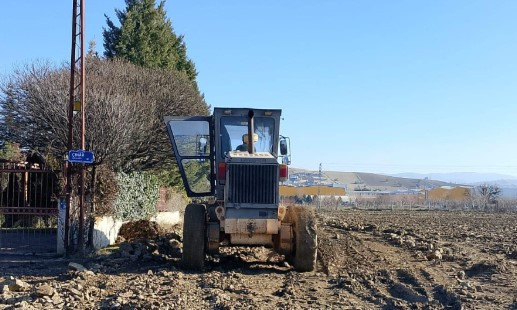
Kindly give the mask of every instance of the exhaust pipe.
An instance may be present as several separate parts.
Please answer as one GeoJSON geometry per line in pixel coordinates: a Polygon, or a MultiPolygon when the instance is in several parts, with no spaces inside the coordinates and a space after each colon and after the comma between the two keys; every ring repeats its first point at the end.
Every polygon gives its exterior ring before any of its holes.
{"type": "Polygon", "coordinates": [[[250,110],[248,114],[249,119],[248,122],[248,150],[249,154],[254,154],[254,143],[253,139],[254,133],[254,111],[252,110],[250,110]]]}

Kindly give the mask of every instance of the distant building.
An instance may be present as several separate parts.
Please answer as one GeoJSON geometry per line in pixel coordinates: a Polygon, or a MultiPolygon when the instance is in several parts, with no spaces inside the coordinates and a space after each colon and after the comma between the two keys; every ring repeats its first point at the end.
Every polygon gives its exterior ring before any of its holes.
{"type": "Polygon", "coordinates": [[[449,186],[441,186],[443,187],[436,188],[428,191],[427,198],[432,201],[446,200],[450,201],[459,202],[463,202],[467,200],[473,196],[473,188],[464,186],[453,187],[449,186]]]}

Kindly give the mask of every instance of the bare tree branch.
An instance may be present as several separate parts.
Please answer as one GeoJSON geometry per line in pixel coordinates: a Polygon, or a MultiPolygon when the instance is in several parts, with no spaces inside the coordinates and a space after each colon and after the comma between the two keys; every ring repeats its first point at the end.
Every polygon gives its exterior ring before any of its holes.
{"type": "MultiPolygon", "coordinates": [[[[146,170],[170,164],[172,160],[170,143],[167,137],[163,120],[164,115],[208,115],[208,108],[202,97],[198,95],[191,82],[183,74],[161,69],[147,69],[118,60],[107,60],[89,56],[86,63],[87,80],[86,99],[86,148],[95,152],[97,162],[107,164],[116,171],[146,170]]],[[[69,72],[67,66],[56,68],[44,63],[39,63],[16,70],[0,88],[0,139],[13,141],[40,153],[52,155],[60,159],[67,150],[67,138],[68,134],[67,121],[69,72]]],[[[74,121],[74,141],[78,144],[80,119],[76,114],[74,121]]]]}

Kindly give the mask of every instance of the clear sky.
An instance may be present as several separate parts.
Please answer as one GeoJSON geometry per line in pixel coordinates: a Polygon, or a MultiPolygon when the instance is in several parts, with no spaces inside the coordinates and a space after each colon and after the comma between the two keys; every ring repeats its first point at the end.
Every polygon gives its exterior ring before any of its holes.
{"type": "MultiPolygon", "coordinates": [[[[493,172],[517,175],[517,17],[517,1],[507,0],[360,1],[331,0],[321,1],[168,1],[166,7],[176,32],[185,36],[189,54],[199,70],[198,83],[211,106],[283,108],[284,121],[280,131],[292,138],[293,166],[315,169],[321,161],[325,170],[360,171],[386,173],[409,172],[445,172],[460,171],[493,172]]],[[[0,8],[0,74],[5,76],[16,66],[37,59],[48,59],[57,64],[69,60],[70,47],[71,1],[58,0],[34,1],[2,1],[0,8]]],[[[124,1],[86,0],[86,37],[97,41],[97,49],[102,53],[102,28],[105,24],[104,13],[114,17],[114,9],[123,7],[124,1]]]]}

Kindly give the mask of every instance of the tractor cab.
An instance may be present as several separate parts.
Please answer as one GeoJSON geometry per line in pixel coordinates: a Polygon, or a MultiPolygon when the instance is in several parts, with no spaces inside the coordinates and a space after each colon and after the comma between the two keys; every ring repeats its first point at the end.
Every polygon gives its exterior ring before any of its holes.
{"type": "Polygon", "coordinates": [[[215,108],[213,116],[171,117],[166,117],[165,121],[182,178],[189,197],[203,197],[214,196],[218,199],[224,199],[224,188],[226,173],[226,162],[233,162],[239,158],[244,161],[266,161],[272,163],[280,163],[285,166],[283,174],[287,172],[287,166],[290,162],[290,138],[279,135],[281,110],[268,109],[270,110],[239,108],[215,108]],[[253,124],[253,133],[250,135],[250,124],[253,124]],[[248,147],[253,144],[252,150],[248,147]]]}

